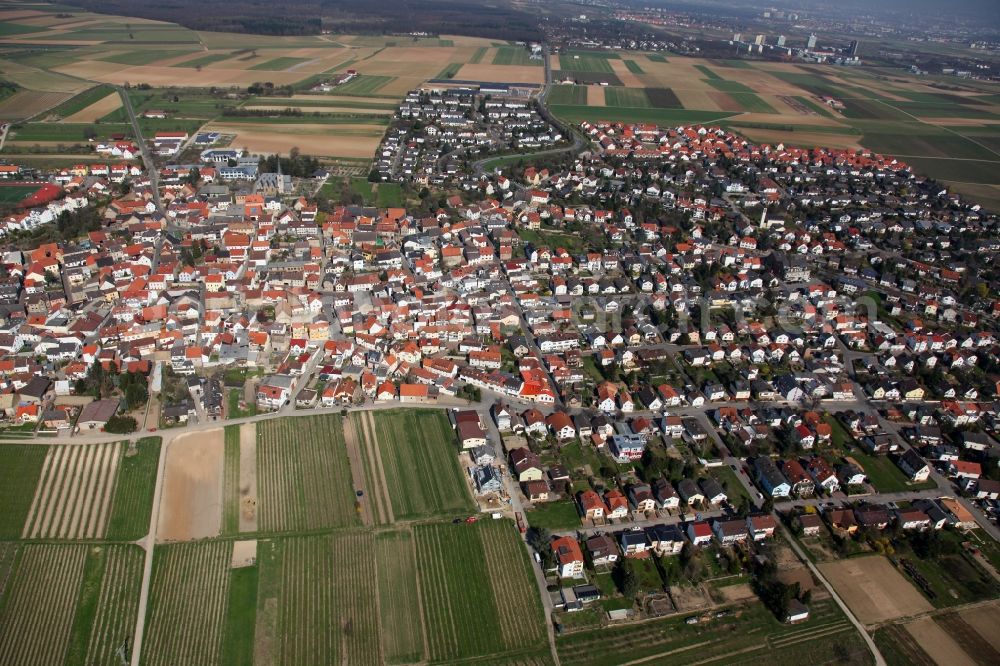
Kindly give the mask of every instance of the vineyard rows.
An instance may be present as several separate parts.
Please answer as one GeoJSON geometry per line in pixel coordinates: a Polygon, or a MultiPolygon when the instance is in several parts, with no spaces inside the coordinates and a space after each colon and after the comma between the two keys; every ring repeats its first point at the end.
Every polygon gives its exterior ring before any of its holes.
{"type": "Polygon", "coordinates": [[[477,526],[466,525],[439,524],[415,526],[418,568],[421,578],[421,590],[429,642],[429,660],[442,661],[489,655],[499,651],[500,622],[488,580],[482,543],[477,526]]]}
{"type": "Polygon", "coordinates": [[[404,520],[452,514],[471,511],[474,507],[458,461],[454,433],[444,412],[439,410],[402,410],[383,410],[372,414],[389,494],[395,519],[404,520]]]}
{"type": "Polygon", "coordinates": [[[69,645],[88,546],[79,545],[27,544],[19,549],[6,593],[0,604],[0,666],[22,666],[26,664],[62,664],[69,645]]]}
{"type": "Polygon", "coordinates": [[[104,537],[117,469],[121,458],[121,443],[109,443],[89,446],[55,446],[49,447],[21,538],[50,538],[91,539],[104,537]]]}
{"type": "Polygon", "coordinates": [[[178,544],[157,547],[151,591],[151,609],[148,617],[142,654],[145,664],[172,666],[179,664],[216,664],[219,659],[228,593],[232,543],[227,541],[210,542],[178,544]]]}
{"type": "Polygon", "coordinates": [[[501,632],[505,646],[510,650],[547,643],[547,638],[544,623],[544,614],[533,579],[532,565],[521,542],[507,522],[493,523],[482,524],[480,534],[484,542],[484,550],[491,586],[500,618],[501,632]]]}
{"type": "Polygon", "coordinates": [[[257,430],[257,471],[260,497],[259,508],[259,528],[266,532],[307,530],[359,524],[349,467],[340,416],[309,416],[259,422],[257,430]]]}
{"type": "Polygon", "coordinates": [[[132,545],[111,545],[106,547],[95,591],[97,598],[93,618],[83,626],[87,638],[85,647],[80,651],[86,654],[84,664],[112,664],[115,653],[126,639],[131,646],[134,631],[140,592],[144,555],[142,550],[132,545]]]}
{"type": "MultiPolygon", "coordinates": [[[[368,532],[351,532],[320,537],[289,538],[280,542],[277,571],[269,571],[266,566],[261,571],[261,579],[278,576],[281,585],[276,587],[278,612],[276,638],[279,645],[273,656],[276,664],[323,664],[340,663],[376,665],[382,663],[379,642],[374,569],[374,537],[368,532]]],[[[262,580],[262,584],[271,587],[270,581],[262,580]]]]}
{"type": "Polygon", "coordinates": [[[417,579],[417,574],[412,535],[407,531],[378,533],[375,538],[382,644],[386,663],[415,663],[423,660],[424,650],[424,635],[417,579]]]}

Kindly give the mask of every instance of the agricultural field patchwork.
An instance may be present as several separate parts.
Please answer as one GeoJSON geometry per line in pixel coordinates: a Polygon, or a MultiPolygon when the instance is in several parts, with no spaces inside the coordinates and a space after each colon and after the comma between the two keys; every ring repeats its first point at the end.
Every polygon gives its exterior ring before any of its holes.
{"type": "Polygon", "coordinates": [[[580,87],[556,86],[548,100],[554,113],[569,123],[598,120],[668,124],[721,122],[757,141],[808,147],[865,148],[902,158],[919,172],[945,181],[960,192],[985,198],[985,202],[997,202],[1000,183],[1000,101],[995,86],[972,82],[955,84],[955,90],[943,91],[933,80],[892,72],[891,79],[879,70],[738,60],[711,60],[655,54],[587,52],[579,51],[560,54],[554,64],[556,81],[574,80],[580,87]],[[583,85],[602,83],[608,86],[601,98],[586,95],[583,85]]]}
{"type": "Polygon", "coordinates": [[[40,544],[0,544],[0,566],[9,567],[0,590],[0,664],[61,663],[112,663],[115,652],[125,639],[130,641],[135,624],[143,557],[141,549],[130,545],[107,545],[103,546],[40,544]]]}

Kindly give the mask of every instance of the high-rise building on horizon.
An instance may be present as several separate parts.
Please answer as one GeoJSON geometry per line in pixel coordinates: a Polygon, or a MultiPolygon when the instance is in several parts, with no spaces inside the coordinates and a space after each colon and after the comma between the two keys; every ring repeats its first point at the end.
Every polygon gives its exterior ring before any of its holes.
{"type": "Polygon", "coordinates": [[[816,47],[817,40],[816,35],[811,33],[807,41],[807,48],[811,49],[816,47]]]}

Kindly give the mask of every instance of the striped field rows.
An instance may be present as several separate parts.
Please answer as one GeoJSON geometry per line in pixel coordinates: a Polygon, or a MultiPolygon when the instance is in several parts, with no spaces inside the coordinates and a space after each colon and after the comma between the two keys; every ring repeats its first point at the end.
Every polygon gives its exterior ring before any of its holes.
{"type": "Polygon", "coordinates": [[[60,664],[64,661],[70,640],[78,597],[80,592],[87,546],[75,545],[29,544],[20,548],[17,559],[0,612],[0,666],[22,666],[28,664],[60,664]]]}
{"type": "Polygon", "coordinates": [[[227,541],[158,545],[151,590],[152,606],[147,623],[143,651],[144,664],[172,666],[179,664],[213,664],[219,662],[228,593],[232,543],[227,541]]]}
{"type": "Polygon", "coordinates": [[[259,529],[264,532],[305,530],[355,525],[359,524],[340,416],[328,415],[261,421],[257,428],[257,467],[259,499],[259,529]]]}
{"type": "Polygon", "coordinates": [[[46,538],[91,539],[104,537],[121,454],[121,443],[107,443],[98,445],[49,447],[21,538],[46,538]]]}

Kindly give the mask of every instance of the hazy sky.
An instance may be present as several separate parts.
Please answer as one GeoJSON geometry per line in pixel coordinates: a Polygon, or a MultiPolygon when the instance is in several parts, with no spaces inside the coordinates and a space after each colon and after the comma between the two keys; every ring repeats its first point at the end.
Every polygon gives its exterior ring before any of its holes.
{"type": "MultiPolygon", "coordinates": [[[[1000,26],[1000,0],[932,0],[855,0],[713,0],[706,5],[713,4],[744,8],[755,7],[760,9],[777,8],[794,11],[799,10],[821,9],[826,11],[847,10],[857,9],[884,15],[897,12],[908,15],[926,13],[928,22],[934,22],[949,14],[958,14],[975,17],[989,25],[1000,26]]],[[[654,0],[654,3],[669,6],[685,5],[690,7],[704,4],[691,0],[654,0]]]]}

